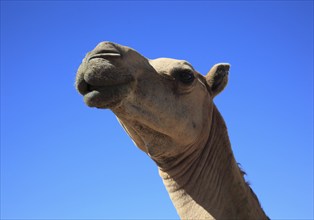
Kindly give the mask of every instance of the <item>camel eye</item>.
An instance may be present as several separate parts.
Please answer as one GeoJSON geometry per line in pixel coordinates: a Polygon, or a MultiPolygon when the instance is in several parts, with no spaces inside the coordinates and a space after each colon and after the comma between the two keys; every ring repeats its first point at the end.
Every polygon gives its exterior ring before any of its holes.
{"type": "Polygon", "coordinates": [[[178,75],[180,81],[184,83],[185,84],[190,84],[194,81],[195,77],[192,71],[188,70],[181,70],[178,75]]]}

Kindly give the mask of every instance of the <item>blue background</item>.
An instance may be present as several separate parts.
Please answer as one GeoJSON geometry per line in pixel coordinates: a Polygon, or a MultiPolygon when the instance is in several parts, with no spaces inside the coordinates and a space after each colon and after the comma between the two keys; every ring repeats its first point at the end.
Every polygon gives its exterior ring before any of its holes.
{"type": "Polygon", "coordinates": [[[107,40],[130,46],[149,58],[168,57],[187,60],[194,65],[195,69],[204,74],[217,62],[228,62],[232,64],[228,87],[214,100],[228,124],[231,142],[237,160],[248,174],[247,179],[258,196],[267,214],[273,219],[313,219],[313,1],[228,1],[158,2],[42,1],[1,1],[1,219],[8,219],[133,219],[177,219],[178,217],[158,174],[156,165],[143,153],[135,147],[109,110],[99,110],[86,107],[81,96],[75,91],[74,82],[76,71],[83,57],[101,41],[107,40]]]}

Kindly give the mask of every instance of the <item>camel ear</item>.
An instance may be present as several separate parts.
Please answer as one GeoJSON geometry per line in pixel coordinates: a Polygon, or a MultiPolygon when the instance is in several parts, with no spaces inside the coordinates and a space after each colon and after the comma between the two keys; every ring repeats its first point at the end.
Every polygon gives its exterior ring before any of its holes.
{"type": "Polygon", "coordinates": [[[205,77],[208,84],[214,97],[218,94],[224,89],[227,84],[228,80],[228,76],[230,67],[230,64],[226,63],[219,63],[215,65],[214,65],[205,77]]]}

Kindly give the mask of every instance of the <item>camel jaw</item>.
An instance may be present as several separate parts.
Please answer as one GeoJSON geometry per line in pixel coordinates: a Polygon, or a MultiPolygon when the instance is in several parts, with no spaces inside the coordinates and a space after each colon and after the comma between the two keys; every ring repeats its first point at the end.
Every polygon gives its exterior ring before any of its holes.
{"type": "Polygon", "coordinates": [[[88,54],[83,61],[79,68],[77,72],[76,83],[76,87],[80,94],[84,96],[84,101],[89,107],[104,108],[112,108],[119,104],[122,100],[128,93],[133,77],[128,72],[123,69],[119,68],[117,65],[122,56],[116,48],[112,47],[105,50],[104,49],[93,52],[88,54]]]}

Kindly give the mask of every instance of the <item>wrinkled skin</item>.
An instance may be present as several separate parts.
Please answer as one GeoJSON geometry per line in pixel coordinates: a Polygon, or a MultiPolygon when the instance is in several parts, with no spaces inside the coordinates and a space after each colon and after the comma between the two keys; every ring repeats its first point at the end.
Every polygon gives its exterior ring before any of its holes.
{"type": "Polygon", "coordinates": [[[218,64],[213,67],[206,77],[202,76],[187,61],[164,58],[149,60],[130,48],[109,42],[102,42],[92,51],[87,54],[78,71],[76,81],[76,87],[83,96],[86,104],[91,107],[108,108],[114,112],[120,122],[137,146],[142,150],[147,153],[160,165],[185,152],[206,133],[211,122],[208,116],[213,106],[213,98],[226,86],[229,64],[218,64]]]}
{"type": "Polygon", "coordinates": [[[95,49],[88,53],[79,68],[76,79],[77,90],[84,96],[84,100],[87,106],[112,110],[126,131],[138,147],[147,154],[157,163],[161,177],[172,201],[181,219],[268,219],[260,205],[255,194],[245,181],[236,161],[233,155],[225,122],[213,102],[214,97],[224,89],[228,80],[229,65],[223,63],[214,65],[206,76],[201,75],[186,61],[164,58],[149,60],[131,48],[108,42],[101,42],[95,49]]]}

